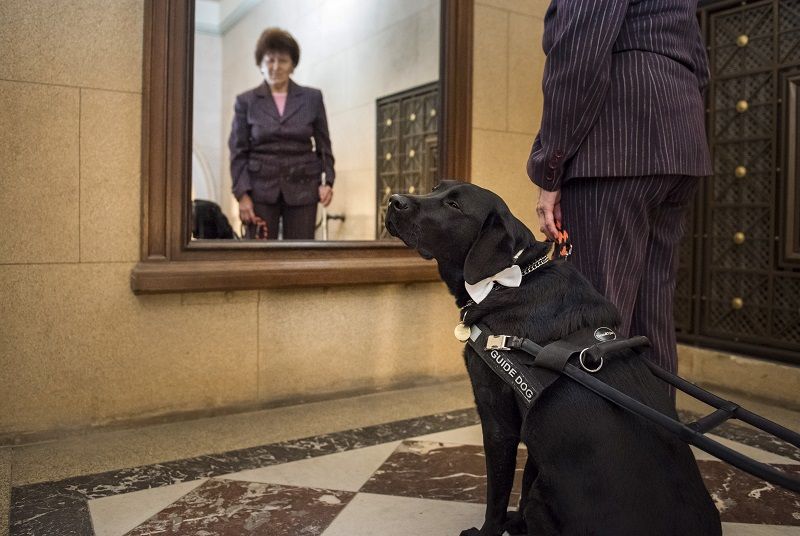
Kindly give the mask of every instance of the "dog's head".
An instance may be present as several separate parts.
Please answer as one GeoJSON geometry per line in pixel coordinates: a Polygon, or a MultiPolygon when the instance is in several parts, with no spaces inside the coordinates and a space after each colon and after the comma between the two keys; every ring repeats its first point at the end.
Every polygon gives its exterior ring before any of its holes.
{"type": "Polygon", "coordinates": [[[389,233],[401,239],[409,246],[417,250],[424,258],[437,260],[443,277],[448,284],[457,282],[447,280],[443,268],[448,274],[459,273],[465,282],[473,284],[497,273],[512,264],[515,253],[534,245],[540,246],[540,255],[547,251],[547,246],[536,242],[530,230],[514,217],[505,203],[499,196],[476,185],[454,181],[443,181],[429,195],[391,195],[385,223],[389,233]]]}

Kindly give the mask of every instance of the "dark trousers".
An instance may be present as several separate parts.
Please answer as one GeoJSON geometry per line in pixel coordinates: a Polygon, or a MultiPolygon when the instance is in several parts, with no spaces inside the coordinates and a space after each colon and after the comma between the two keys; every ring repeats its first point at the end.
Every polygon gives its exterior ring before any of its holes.
{"type": "MultiPolygon", "coordinates": [[[[254,202],[254,213],[266,222],[268,232],[267,239],[278,239],[279,219],[283,220],[283,239],[300,239],[313,240],[315,231],[317,207],[316,203],[307,205],[295,206],[286,205],[281,194],[276,204],[271,204],[254,202]]],[[[247,238],[254,237],[254,226],[248,224],[247,238]]]]}
{"type": "Polygon", "coordinates": [[[570,261],[596,288],[618,308],[623,322],[618,331],[624,336],[646,335],[652,343],[651,357],[657,364],[671,372],[677,372],[677,351],[673,312],[673,303],[676,280],[678,245],[685,231],[685,209],[692,200],[699,181],[697,177],[671,175],[654,177],[575,178],[565,184],[561,192],[562,222],[574,246],[570,261]]]}

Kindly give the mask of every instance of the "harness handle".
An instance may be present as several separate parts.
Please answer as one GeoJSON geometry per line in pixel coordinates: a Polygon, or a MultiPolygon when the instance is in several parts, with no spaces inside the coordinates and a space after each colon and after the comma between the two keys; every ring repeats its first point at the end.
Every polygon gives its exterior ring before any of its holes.
{"type": "MultiPolygon", "coordinates": [[[[768,464],[755,460],[705,436],[703,432],[674,419],[640,402],[584,372],[574,365],[567,365],[564,370],[564,374],[586,388],[617,406],[663,427],[677,436],[683,441],[693,445],[718,458],[752,475],[800,494],[800,478],[780,470],[768,464]]],[[[759,416],[751,413],[751,416],[762,419],[771,425],[770,433],[800,447],[797,434],[759,416]]],[[[736,413],[747,410],[738,407],[736,413]]],[[[688,384],[698,390],[703,391],[692,384],[688,384]]],[[[754,424],[756,428],[766,430],[754,424]]]]}
{"type": "Polygon", "coordinates": [[[490,334],[485,325],[473,325],[469,343],[477,354],[513,389],[517,383],[502,370],[494,366],[493,359],[513,364],[518,378],[530,379],[534,388],[527,397],[517,388],[516,393],[523,397],[526,408],[524,419],[540,394],[562,374],[619,407],[664,428],[685,442],[691,444],[740,469],[773,484],[800,493],[800,478],[737,452],[703,434],[732,418],[737,418],[800,449],[800,434],[796,433],[713,394],[663,369],[648,359],[643,360],[653,375],[695,398],[718,409],[693,423],[686,424],[642,403],[569,362],[572,357],[579,353],[584,368],[591,372],[592,366],[586,367],[585,356],[590,353],[602,361],[604,354],[629,347],[638,353],[651,344],[646,337],[636,337],[626,340],[604,341],[581,349],[584,343],[572,335],[543,347],[523,337],[501,336],[497,342],[501,346],[490,350],[485,347],[490,334]],[[519,359],[511,350],[519,349],[531,357],[519,359]],[[522,368],[530,364],[541,380],[534,377],[522,368]]]}
{"type": "Polygon", "coordinates": [[[628,339],[606,341],[600,342],[581,351],[579,359],[581,366],[588,372],[597,372],[601,368],[606,354],[612,354],[620,351],[624,349],[631,349],[638,353],[643,352],[646,348],[650,347],[650,342],[648,338],[644,336],[636,336],[628,339]]]}

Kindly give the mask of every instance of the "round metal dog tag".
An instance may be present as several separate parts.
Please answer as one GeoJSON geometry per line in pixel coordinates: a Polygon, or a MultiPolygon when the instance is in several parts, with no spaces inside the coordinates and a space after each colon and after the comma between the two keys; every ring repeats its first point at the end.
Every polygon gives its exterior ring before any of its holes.
{"type": "Polygon", "coordinates": [[[467,326],[460,322],[454,329],[454,334],[457,340],[462,342],[466,342],[470,337],[471,331],[470,327],[467,326]]]}

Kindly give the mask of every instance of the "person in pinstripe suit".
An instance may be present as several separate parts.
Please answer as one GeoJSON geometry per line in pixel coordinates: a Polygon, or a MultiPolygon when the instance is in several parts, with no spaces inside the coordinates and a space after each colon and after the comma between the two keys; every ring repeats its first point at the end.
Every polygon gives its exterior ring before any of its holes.
{"type": "Polygon", "coordinates": [[[623,321],[618,331],[624,336],[645,335],[653,342],[652,360],[673,373],[677,368],[677,353],[673,314],[673,302],[677,265],[677,246],[685,230],[684,213],[702,177],[713,173],[704,124],[704,90],[709,78],[707,57],[696,17],[697,0],[553,0],[545,14],[543,44],[546,57],[543,80],[544,103],[540,131],[535,139],[527,165],[528,176],[541,189],[536,209],[543,234],[555,240],[561,228],[568,230],[574,246],[572,262],[620,311],[623,321]]]}

